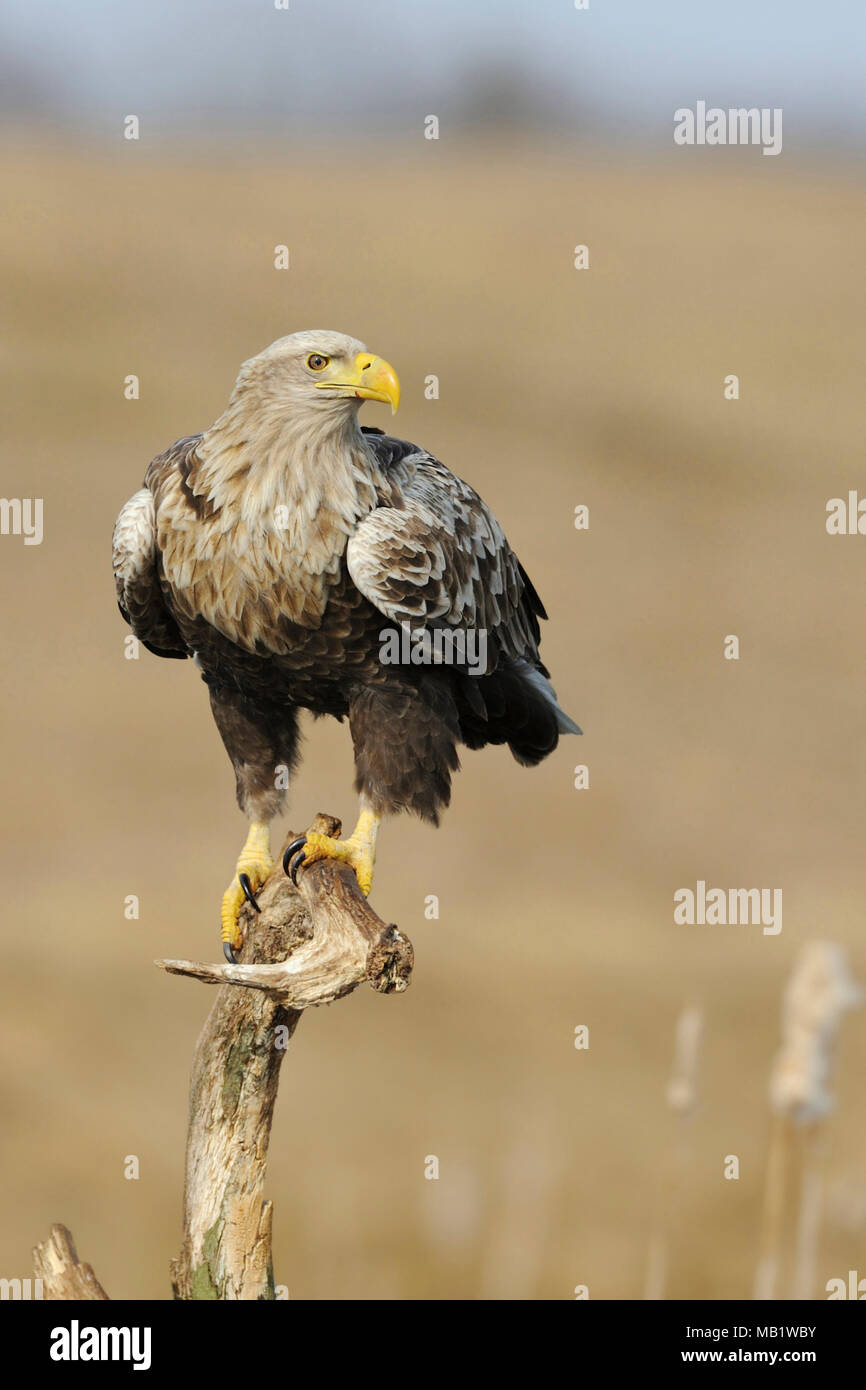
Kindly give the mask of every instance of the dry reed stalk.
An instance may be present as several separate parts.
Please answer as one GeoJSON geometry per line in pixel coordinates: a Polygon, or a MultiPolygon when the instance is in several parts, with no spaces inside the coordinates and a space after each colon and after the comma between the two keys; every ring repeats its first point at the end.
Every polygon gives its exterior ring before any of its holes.
{"type": "Polygon", "coordinates": [[[545,1106],[534,1103],[528,1094],[520,1110],[520,1126],[501,1148],[495,1222],[484,1251],[479,1277],[479,1298],[484,1301],[503,1300],[527,1300],[535,1297],[544,1266],[544,1254],[554,1226],[555,1194],[561,1175],[556,1155],[561,1152],[553,1117],[545,1106]]]}
{"type": "Polygon", "coordinates": [[[772,1067],[769,1092],[773,1115],[766,1172],[760,1247],[753,1294],[756,1301],[777,1297],[785,1240],[790,1192],[796,1187],[798,1199],[793,1297],[811,1298],[820,1231],[822,1126],[835,1101],[829,1088],[839,1027],[844,1013],[861,1001],[861,992],[849,973],[846,956],[841,947],[825,942],[810,942],[801,950],[782,998],[782,1044],[772,1067]],[[798,1158],[799,1182],[792,1181],[798,1158]]]}
{"type": "Polygon", "coordinates": [[[677,1195],[690,1158],[692,1122],[697,1109],[697,1076],[703,1024],[703,1011],[697,1005],[690,1005],[681,1012],[676,1024],[673,1068],[666,1092],[667,1102],[675,1117],[675,1129],[658,1183],[653,1224],[649,1245],[644,1300],[657,1301],[665,1298],[671,1249],[675,1238],[677,1195]]]}
{"type": "Polygon", "coordinates": [[[815,1295],[815,1273],[817,1266],[823,1203],[823,1163],[826,1153],[824,1137],[817,1126],[808,1126],[799,1134],[800,1152],[800,1194],[794,1260],[793,1298],[797,1300],[811,1300],[815,1295]]]}

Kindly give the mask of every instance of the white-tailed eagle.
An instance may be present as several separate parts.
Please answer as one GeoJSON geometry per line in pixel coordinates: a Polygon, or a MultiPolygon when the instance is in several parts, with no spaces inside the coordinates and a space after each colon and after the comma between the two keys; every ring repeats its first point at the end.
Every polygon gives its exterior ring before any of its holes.
{"type": "Polygon", "coordinates": [[[298,761],[298,710],[349,718],[360,801],[360,821],[347,841],[312,835],[295,845],[285,867],[295,875],[301,865],[329,855],[352,865],[363,893],[370,892],[378,825],[383,815],[407,810],[435,823],[449,801],[458,743],[473,748],[506,743],[519,763],[533,766],[554,750],[561,732],[581,732],[559,707],[539,656],[541,601],[489,508],[476,493],[421,447],[358,425],[359,406],[367,399],[397,406],[401,390],[394,370],[355,339],[328,330],[287,335],[243,364],[225,413],[204,433],[183,438],[151,462],[142,487],[123,507],[114,530],[113,561],[120,611],[143,645],[161,657],[194,658],[208,687],[213,715],[236,774],[238,803],[250,822],[249,833],[222,905],[222,940],[230,961],[242,943],[237,914],[272,869],[268,824],[283,806],[286,775],[298,761]],[[412,636],[411,659],[404,645],[386,642],[395,632],[412,636]]]}

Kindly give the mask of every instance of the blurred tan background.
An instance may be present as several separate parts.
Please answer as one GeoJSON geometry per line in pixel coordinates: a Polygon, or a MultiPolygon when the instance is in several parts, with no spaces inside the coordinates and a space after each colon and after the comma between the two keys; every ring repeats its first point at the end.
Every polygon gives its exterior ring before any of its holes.
{"type": "MultiPolygon", "coordinates": [[[[780,994],[800,945],[817,937],[847,946],[855,975],[865,980],[863,538],[826,536],[825,504],[861,480],[864,189],[845,163],[762,159],[756,150],[703,158],[606,152],[553,134],[469,131],[461,140],[382,139],[347,163],[335,148],[104,146],[18,129],[0,164],[15,205],[1,250],[8,302],[2,343],[7,425],[3,495],[45,498],[44,544],[1,538],[4,951],[0,1275],[26,1277],[33,1243],[62,1220],[113,1297],[166,1298],[179,1236],[187,1083],[194,1040],[213,998],[203,987],[155,971],[154,957],[217,958],[219,899],[244,835],[230,771],[194,667],[149,656],[128,662],[110,574],[110,529],[153,454],[216,418],[243,359],[295,328],[334,327],[358,336],[397,367],[405,395],[394,430],[431,448],[490,502],[549,608],[542,648],[564,706],[586,730],[533,772],[498,750],[465,754],[450,812],[438,833],[405,819],[384,827],[372,903],[413,937],[418,963],[409,994],[385,1000],[367,991],[303,1019],[284,1067],[267,1183],[275,1204],[275,1278],[296,1298],[569,1298],[580,1283],[597,1299],[642,1296],[654,1198],[674,1128],[665,1100],[677,1013],[692,1000],[703,1004],[706,1028],[688,1172],[678,1191],[668,1293],[705,1299],[750,1296],[769,1121],[766,1079],[778,1043],[780,994]],[[784,928],[673,926],[673,892],[702,878],[712,886],[783,888],[784,928]],[[273,270],[275,244],[290,245],[291,271],[273,270]],[[576,243],[590,245],[590,271],[571,268],[576,243]],[[740,662],[722,659],[726,634],[740,636],[740,662]],[[589,764],[590,790],[572,789],[576,763],[589,764]],[[126,374],[140,376],[141,400],[123,400],[126,374]],[[741,400],[722,398],[726,374],[739,374],[741,400]],[[574,531],[576,504],[590,506],[590,530],[574,531]],[[722,1177],[727,1154],[740,1156],[740,1181],[722,1177]],[[124,920],[127,894],[140,896],[140,921],[124,920]],[[440,376],[440,400],[423,398],[429,373],[440,376]],[[572,1046],[578,1024],[590,1027],[589,1051],[572,1046]],[[426,895],[440,897],[440,919],[424,919],[426,895]],[[439,1181],[424,1180],[426,1156],[439,1157],[439,1181]],[[129,1154],[140,1158],[140,1180],[123,1178],[129,1154]]],[[[866,1264],[866,1014],[844,1023],[828,1142],[818,1284],[866,1264]]],[[[286,826],[303,827],[320,808],[349,819],[355,810],[348,730],[312,720],[286,826]]],[[[383,412],[365,407],[365,422],[390,428],[383,412]]]]}

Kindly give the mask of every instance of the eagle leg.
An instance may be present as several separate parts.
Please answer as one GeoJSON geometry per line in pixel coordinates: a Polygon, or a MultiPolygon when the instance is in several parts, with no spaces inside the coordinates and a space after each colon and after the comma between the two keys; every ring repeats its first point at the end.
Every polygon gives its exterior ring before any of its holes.
{"type": "Polygon", "coordinates": [[[381,819],[380,815],[362,803],[358,822],[349,839],[339,840],[313,831],[287,845],[283,858],[284,870],[296,884],[298,870],[304,865],[308,865],[322,859],[329,858],[348,864],[353,869],[360,889],[364,896],[369,896],[372,883],[378,827],[381,819]]]}
{"type": "Polygon", "coordinates": [[[274,862],[270,852],[269,827],[267,822],[253,821],[236,866],[236,876],[223,895],[221,913],[221,936],[225,956],[232,963],[236,963],[236,953],[243,944],[243,936],[238,923],[239,912],[245,900],[250,902],[258,912],[258,905],[255,899],[255,892],[261,887],[271,870],[274,862]]]}

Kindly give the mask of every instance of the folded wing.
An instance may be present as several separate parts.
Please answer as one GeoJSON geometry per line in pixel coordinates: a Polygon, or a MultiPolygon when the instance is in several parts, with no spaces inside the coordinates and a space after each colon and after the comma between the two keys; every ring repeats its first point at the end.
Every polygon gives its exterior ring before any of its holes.
{"type": "Polygon", "coordinates": [[[112,559],[119,609],[124,618],[146,648],[159,656],[181,659],[190,655],[177,626],[165,602],[160,582],[157,557],[154,499],[148,487],[142,487],[123,507],[118,517],[113,534],[112,559]]]}
{"type": "Polygon", "coordinates": [[[394,622],[421,627],[443,626],[487,631],[489,670],[501,656],[538,664],[539,618],[546,617],[542,603],[506,539],[498,521],[477,493],[431,456],[420,452],[402,461],[406,477],[399,505],[378,507],[362,521],[348,543],[346,558],[352,582],[377,609],[394,622]]]}

